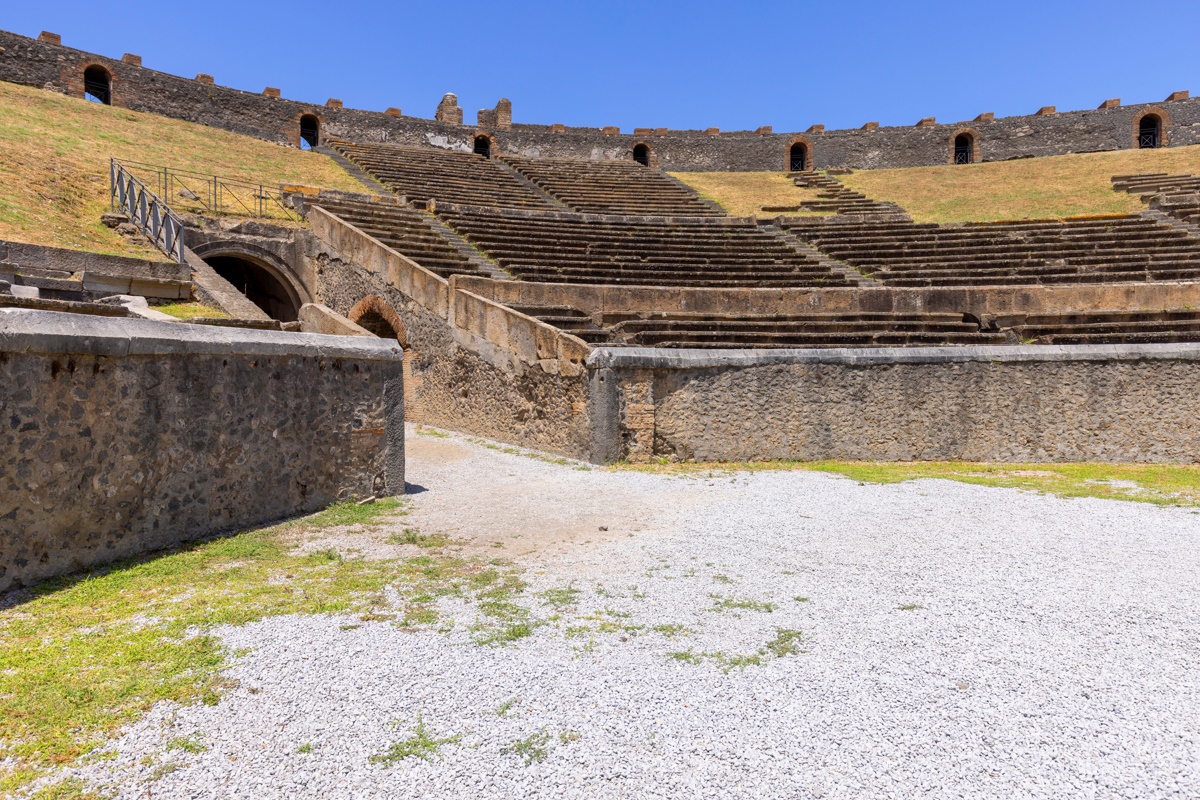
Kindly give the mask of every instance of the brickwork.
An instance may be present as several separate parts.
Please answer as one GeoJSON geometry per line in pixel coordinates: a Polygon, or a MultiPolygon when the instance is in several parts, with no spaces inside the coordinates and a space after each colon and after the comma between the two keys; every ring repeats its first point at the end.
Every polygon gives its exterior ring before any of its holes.
{"type": "Polygon", "coordinates": [[[1139,147],[1140,127],[1143,119],[1149,116],[1156,116],[1159,121],[1159,147],[1166,147],[1170,145],[1170,118],[1168,113],[1162,108],[1158,106],[1147,106],[1138,111],[1134,116],[1131,123],[1131,143],[1134,148],[1139,147]]]}
{"type": "MultiPolygon", "coordinates": [[[[393,113],[327,107],[217,86],[205,81],[179,77],[66,47],[50,39],[37,40],[0,31],[0,80],[50,87],[82,97],[82,73],[87,64],[102,65],[112,76],[112,104],[192,121],[282,143],[297,143],[299,115],[323,110],[322,134],[354,141],[392,143],[470,151],[473,128],[464,128],[457,100],[447,96],[433,120],[401,116],[397,110],[393,113]]],[[[1174,92],[1163,102],[1123,106],[1107,103],[1098,110],[1057,112],[1051,105],[1027,116],[977,120],[973,124],[980,161],[1132,148],[1132,122],[1138,113],[1151,106],[1170,115],[1169,147],[1200,143],[1200,99],[1192,99],[1184,92],[1174,92]]],[[[948,138],[961,124],[936,124],[883,127],[871,122],[861,129],[809,129],[814,168],[879,168],[945,164],[948,138]]],[[[775,133],[766,127],[753,131],[711,133],[704,130],[652,132],[654,157],[663,169],[674,171],[777,171],[794,133],[775,133]]],[[[633,146],[647,138],[621,132],[617,127],[592,128],[511,123],[506,129],[499,113],[493,127],[498,155],[625,160],[630,158],[633,146]]]]}

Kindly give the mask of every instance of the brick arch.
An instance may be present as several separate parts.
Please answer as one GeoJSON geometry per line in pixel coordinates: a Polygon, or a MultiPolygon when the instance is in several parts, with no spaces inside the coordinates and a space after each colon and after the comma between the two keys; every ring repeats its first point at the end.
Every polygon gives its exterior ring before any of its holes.
{"type": "Polygon", "coordinates": [[[292,118],[292,124],[290,125],[281,132],[291,145],[298,148],[301,147],[301,140],[300,131],[301,119],[305,116],[313,116],[317,119],[319,127],[319,140],[323,137],[325,124],[323,116],[317,109],[305,109],[295,114],[292,118]]]}
{"type": "Polygon", "coordinates": [[[109,77],[110,106],[117,107],[124,107],[124,102],[118,102],[117,88],[118,82],[118,76],[112,64],[93,59],[85,59],[74,66],[64,71],[62,75],[62,82],[66,90],[66,95],[81,99],[85,98],[85,74],[88,69],[96,67],[104,70],[109,77]]]}
{"type": "MultiPolygon", "coordinates": [[[[373,316],[380,320],[383,324],[390,328],[394,336],[403,348],[408,348],[405,328],[397,313],[389,303],[377,296],[372,295],[363,298],[350,310],[348,317],[352,322],[362,325],[360,321],[373,316]]],[[[370,330],[378,335],[378,330],[373,330],[371,326],[363,325],[370,330]]]]}
{"type": "Polygon", "coordinates": [[[471,137],[471,151],[474,152],[474,144],[477,139],[482,137],[488,140],[489,153],[489,157],[494,157],[499,153],[497,139],[493,134],[479,128],[471,137]]]}
{"type": "Polygon", "coordinates": [[[1138,111],[1132,119],[1131,134],[1131,141],[1133,148],[1137,149],[1139,144],[1140,124],[1144,117],[1154,115],[1160,119],[1160,148],[1169,146],[1170,119],[1168,113],[1159,106],[1149,106],[1138,111]]]}
{"type": "Polygon", "coordinates": [[[960,135],[966,135],[970,138],[971,146],[971,159],[970,163],[979,163],[980,159],[979,148],[979,134],[977,130],[971,127],[960,127],[953,130],[949,138],[949,144],[948,163],[952,165],[955,163],[955,142],[960,135]]]}
{"type": "Polygon", "coordinates": [[[653,168],[659,167],[660,162],[653,146],[648,141],[642,140],[636,140],[630,147],[628,154],[629,160],[633,160],[635,151],[638,146],[643,146],[647,149],[648,167],[653,168]]]}
{"type": "Polygon", "coordinates": [[[798,134],[787,141],[784,148],[784,172],[790,172],[790,158],[791,148],[796,144],[803,144],[806,149],[806,155],[804,171],[810,171],[814,170],[815,156],[813,144],[809,138],[798,134]]]}

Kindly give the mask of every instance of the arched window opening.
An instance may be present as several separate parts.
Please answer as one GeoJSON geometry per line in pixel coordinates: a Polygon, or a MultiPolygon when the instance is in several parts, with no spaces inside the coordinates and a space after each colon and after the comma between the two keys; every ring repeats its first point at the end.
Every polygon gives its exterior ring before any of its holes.
{"type": "Polygon", "coordinates": [[[357,319],[357,324],[369,331],[378,337],[389,339],[400,339],[399,332],[394,327],[385,317],[375,310],[368,310],[357,319]]]}
{"type": "Polygon", "coordinates": [[[789,154],[789,167],[790,171],[795,172],[803,171],[807,168],[808,162],[807,148],[804,144],[798,142],[791,146],[789,154]]]}
{"type": "Polygon", "coordinates": [[[474,152],[479,155],[485,158],[490,158],[490,142],[487,136],[476,136],[474,140],[474,152]]]}
{"type": "Polygon", "coordinates": [[[1162,124],[1159,116],[1152,114],[1147,114],[1140,119],[1139,124],[1139,133],[1138,144],[1139,148],[1157,148],[1161,146],[1161,130],[1162,124]]]}
{"type": "Polygon", "coordinates": [[[954,141],[954,164],[968,164],[972,163],[973,157],[973,144],[972,137],[967,134],[959,134],[954,141]]]}
{"type": "Polygon", "coordinates": [[[203,259],[218,273],[273,319],[283,322],[297,321],[298,309],[290,294],[278,278],[266,269],[248,260],[232,256],[219,256],[203,259]]]}
{"type": "Polygon", "coordinates": [[[644,166],[649,166],[649,147],[644,144],[639,144],[634,147],[633,153],[633,157],[636,162],[644,166]]]}
{"type": "Polygon", "coordinates": [[[301,116],[300,125],[301,149],[310,149],[319,145],[319,132],[320,122],[316,116],[310,114],[301,116]]]}
{"type": "Polygon", "coordinates": [[[84,73],[84,89],[85,99],[107,105],[111,105],[111,76],[104,67],[94,65],[87,68],[84,73]]]}

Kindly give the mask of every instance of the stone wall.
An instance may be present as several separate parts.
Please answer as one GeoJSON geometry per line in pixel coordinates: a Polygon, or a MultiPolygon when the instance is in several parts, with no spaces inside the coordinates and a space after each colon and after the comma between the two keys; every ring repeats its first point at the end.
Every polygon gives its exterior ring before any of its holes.
{"type": "Polygon", "coordinates": [[[591,423],[585,362],[590,349],[583,341],[487,299],[454,288],[460,275],[446,281],[350,225],[316,206],[308,212],[313,231],[310,254],[317,301],[346,316],[363,298],[376,296],[388,305],[404,328],[416,421],[583,459],[591,458],[591,423]]]}
{"type": "Polygon", "coordinates": [[[588,361],[593,374],[591,404],[610,415],[604,437],[594,448],[608,460],[619,457],[637,461],[664,456],[703,460],[953,460],[1011,462],[1200,462],[1200,345],[1139,345],[1135,346],[888,348],[860,350],[701,351],[599,348],[588,361]]]}
{"type": "Polygon", "coordinates": [[[173,545],[216,532],[242,528],[318,509],[340,498],[404,492],[403,408],[399,346],[386,340],[258,331],[55,313],[0,310],[0,591],[99,563],[173,545]]]}
{"type": "MultiPolygon", "coordinates": [[[[675,131],[659,128],[636,129],[631,135],[613,129],[511,123],[511,104],[504,100],[481,121],[495,142],[495,152],[538,157],[566,157],[596,159],[630,159],[637,143],[650,147],[652,164],[673,171],[786,171],[790,144],[802,140],[810,145],[810,167],[886,168],[952,163],[954,138],[962,132],[972,137],[972,151],[980,161],[1134,148],[1138,121],[1146,113],[1156,113],[1163,121],[1163,138],[1167,147],[1200,143],[1200,99],[1189,99],[1186,92],[1175,92],[1165,101],[1124,106],[1107,103],[1095,110],[1056,113],[1048,109],[1026,116],[998,118],[985,114],[974,120],[947,124],[926,121],[920,125],[834,130],[815,125],[801,135],[795,132],[773,133],[767,125],[753,132],[675,131]]],[[[190,79],[163,73],[135,64],[0,31],[0,80],[48,88],[82,98],[84,69],[99,64],[112,75],[112,104],[222,128],[265,139],[300,146],[300,117],[311,114],[319,120],[321,137],[334,136],[361,141],[380,141],[470,151],[478,127],[461,124],[461,109],[444,100],[436,120],[344,108],[337,103],[309,103],[280,98],[277,91],[247,92],[216,85],[209,74],[190,79]]]]}

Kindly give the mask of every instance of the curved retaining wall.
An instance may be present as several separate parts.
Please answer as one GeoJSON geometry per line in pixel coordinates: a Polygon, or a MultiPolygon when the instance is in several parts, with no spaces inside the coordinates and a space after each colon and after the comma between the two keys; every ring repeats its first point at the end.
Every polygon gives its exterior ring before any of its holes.
{"type": "Polygon", "coordinates": [[[112,104],[217,127],[273,141],[300,145],[300,118],[308,113],[318,118],[323,136],[331,135],[358,141],[381,141],[471,151],[476,133],[487,132],[497,152],[534,157],[566,157],[592,159],[630,159],[637,143],[648,145],[652,164],[675,171],[787,171],[790,144],[801,140],[810,147],[810,168],[889,168],[953,163],[954,137],[965,132],[973,138],[973,160],[982,161],[1133,148],[1141,114],[1156,113],[1163,119],[1163,140],[1167,147],[1200,143],[1200,99],[1187,99],[1185,91],[1161,102],[1123,106],[1109,102],[1095,110],[1040,114],[994,119],[986,114],[974,120],[950,124],[922,124],[827,131],[819,124],[802,133],[679,131],[648,129],[623,134],[612,129],[507,123],[509,115],[490,113],[482,127],[342,107],[340,101],[309,103],[279,98],[276,93],[252,93],[143,68],[140,58],[113,59],[0,30],[0,80],[48,88],[83,98],[83,73],[88,66],[101,65],[112,77],[112,104]]]}
{"type": "Polygon", "coordinates": [[[592,415],[602,414],[607,424],[595,426],[594,460],[642,460],[663,456],[712,460],[953,460],[1011,462],[1200,462],[1200,345],[958,347],[751,351],[666,350],[643,348],[598,348],[590,357],[592,415]]]}
{"type": "Polygon", "coordinates": [[[0,591],[95,564],[170,546],[216,532],[242,528],[321,508],[349,496],[404,493],[403,395],[399,344],[379,339],[259,331],[0,308],[0,591]]]}

